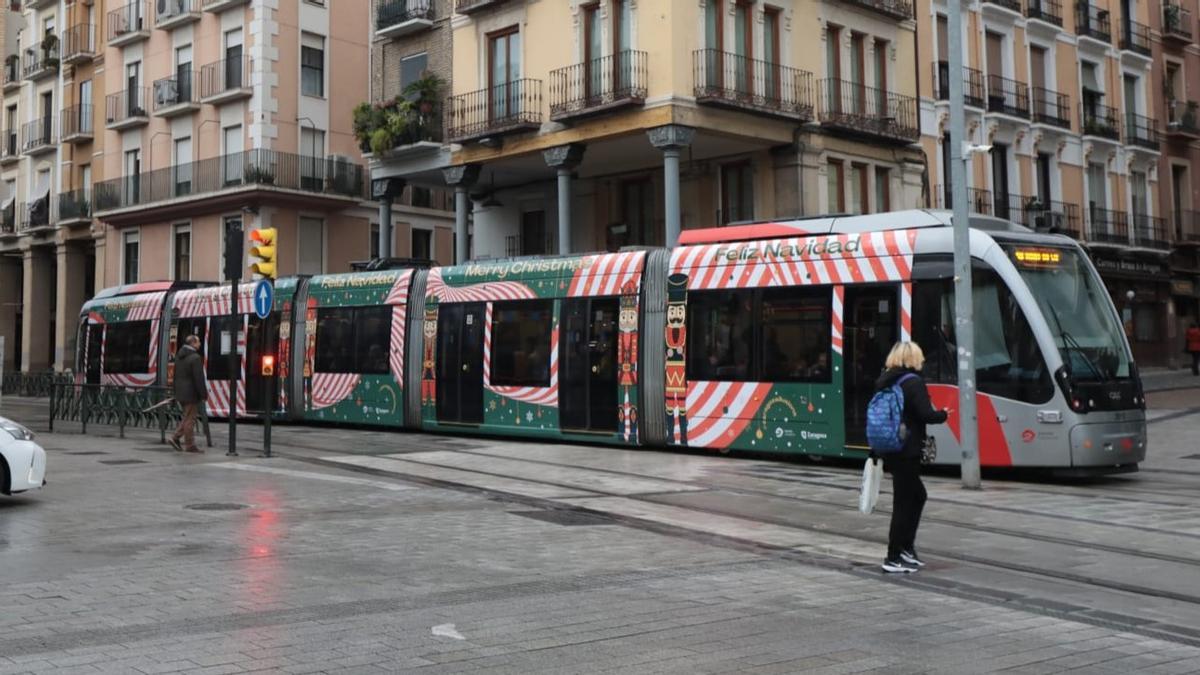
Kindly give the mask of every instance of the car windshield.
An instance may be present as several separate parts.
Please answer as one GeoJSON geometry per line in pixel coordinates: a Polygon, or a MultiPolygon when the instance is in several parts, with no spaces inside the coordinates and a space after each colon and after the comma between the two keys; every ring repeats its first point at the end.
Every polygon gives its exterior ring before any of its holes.
{"type": "Polygon", "coordinates": [[[1021,246],[1009,250],[1014,263],[1036,299],[1056,340],[1056,345],[1072,376],[1078,380],[1106,380],[1129,377],[1131,360],[1124,343],[1119,322],[1109,304],[1107,292],[1088,263],[1077,251],[1069,249],[1021,246]]]}

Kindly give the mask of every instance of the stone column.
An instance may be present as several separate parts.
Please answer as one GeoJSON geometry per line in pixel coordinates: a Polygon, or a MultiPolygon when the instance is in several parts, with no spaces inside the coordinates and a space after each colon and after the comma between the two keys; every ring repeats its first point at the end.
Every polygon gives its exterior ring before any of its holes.
{"type": "Polygon", "coordinates": [[[74,370],[74,359],[78,332],[79,312],[83,304],[87,299],[84,294],[86,285],[84,278],[86,267],[84,260],[84,253],[79,247],[69,244],[59,244],[56,249],[57,261],[57,298],[55,322],[55,370],[74,370]]]}
{"type": "Polygon", "coordinates": [[[50,331],[51,313],[51,293],[55,280],[51,269],[52,257],[43,247],[35,247],[23,252],[24,273],[22,331],[22,371],[35,372],[47,370],[51,366],[50,357],[52,336],[50,331]]]}
{"type": "Polygon", "coordinates": [[[558,235],[558,252],[561,256],[571,253],[571,188],[572,172],[581,162],[586,146],[578,144],[568,144],[543,150],[543,157],[547,165],[557,171],[558,235]]]}
{"type": "Polygon", "coordinates": [[[462,264],[468,261],[468,218],[470,210],[470,203],[468,191],[478,178],[480,167],[476,165],[466,164],[443,169],[443,174],[447,184],[455,188],[455,264],[462,264]]]}
{"type": "Polygon", "coordinates": [[[14,372],[20,369],[21,355],[16,350],[21,340],[17,333],[16,317],[21,307],[22,300],[23,268],[20,258],[0,256],[0,336],[5,337],[4,372],[14,372]]]}
{"type": "Polygon", "coordinates": [[[393,246],[394,238],[392,234],[392,197],[381,197],[379,200],[379,225],[378,242],[379,258],[388,258],[393,257],[393,246]]]}
{"type": "Polygon", "coordinates": [[[692,143],[695,132],[695,128],[673,124],[653,128],[648,130],[649,139],[653,146],[664,152],[664,201],[666,226],[665,237],[665,246],[672,247],[677,245],[682,221],[681,215],[679,161],[681,150],[692,143]]]}

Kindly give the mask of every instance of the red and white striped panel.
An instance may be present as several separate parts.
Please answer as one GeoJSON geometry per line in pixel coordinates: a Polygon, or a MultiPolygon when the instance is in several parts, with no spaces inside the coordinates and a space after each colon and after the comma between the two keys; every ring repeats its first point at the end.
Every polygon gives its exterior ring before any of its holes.
{"type": "Polygon", "coordinates": [[[671,269],[673,273],[689,274],[689,289],[694,290],[762,287],[766,286],[847,284],[905,280],[910,279],[915,231],[903,230],[857,234],[849,234],[732,244],[712,244],[676,249],[672,256],[671,269]],[[777,256],[772,250],[784,245],[804,249],[819,243],[826,247],[836,241],[843,250],[836,253],[804,253],[800,256],[777,256]],[[753,257],[730,260],[725,254],[730,251],[744,252],[748,250],[756,252],[753,257]],[[848,243],[858,241],[856,251],[844,251],[848,243]]]}
{"type": "Polygon", "coordinates": [[[688,421],[687,426],[688,445],[692,447],[726,448],[739,436],[757,412],[772,386],[770,383],[693,381],[688,383],[687,408],[688,421]]]}
{"type": "Polygon", "coordinates": [[[395,381],[402,389],[404,382],[404,367],[405,327],[407,304],[399,304],[392,307],[391,337],[390,344],[390,368],[395,381]]]}
{"type": "Polygon", "coordinates": [[[844,329],[844,286],[839,285],[833,287],[832,302],[832,327],[831,342],[834,352],[839,354],[843,353],[844,329]]]}
{"type": "Polygon", "coordinates": [[[140,321],[153,319],[160,316],[165,295],[165,292],[156,292],[137,295],[131,300],[131,304],[125,320],[128,321],[140,321]]]}
{"type": "Polygon", "coordinates": [[[395,305],[407,303],[407,298],[413,274],[412,270],[406,270],[401,272],[385,299],[384,304],[395,305]]]}
{"type": "Polygon", "coordinates": [[[900,315],[901,319],[900,326],[901,334],[900,338],[902,342],[911,340],[912,321],[912,282],[906,282],[901,285],[901,310],[900,315]]]}
{"type": "MultiPolygon", "coordinates": [[[[230,313],[230,294],[228,286],[215,286],[178,292],[174,297],[173,306],[179,318],[189,318],[225,315],[230,313]]],[[[253,293],[254,284],[240,284],[238,288],[238,305],[240,314],[254,314],[253,293]]]]}
{"type": "MultiPolygon", "coordinates": [[[[211,415],[224,417],[230,415],[230,382],[226,380],[207,380],[206,385],[208,396],[207,408],[211,415]]],[[[240,378],[237,382],[236,391],[237,397],[235,411],[239,417],[246,415],[246,351],[248,323],[248,317],[243,317],[241,330],[238,335],[238,345],[240,378]]],[[[208,366],[207,358],[205,354],[205,370],[208,366]]]]}
{"type": "Polygon", "coordinates": [[[312,380],[312,409],[316,410],[332,406],[341,402],[349,397],[360,381],[362,375],[352,374],[314,373],[312,380]]]}
{"type": "Polygon", "coordinates": [[[443,302],[471,302],[537,299],[536,293],[523,283],[510,281],[500,282],[485,282],[464,286],[450,286],[444,282],[441,269],[437,268],[430,272],[427,284],[427,296],[432,296],[443,302]]]}
{"type": "Polygon", "coordinates": [[[491,381],[491,362],[492,340],[491,331],[493,312],[493,304],[489,302],[486,307],[484,335],[484,381],[487,389],[504,397],[523,402],[554,407],[558,406],[558,346],[559,332],[557,326],[552,330],[550,352],[550,386],[542,387],[492,386],[491,381]]]}
{"type": "Polygon", "coordinates": [[[632,282],[639,287],[645,256],[645,251],[632,251],[613,254],[605,254],[590,256],[582,267],[576,271],[568,289],[568,297],[585,297],[615,295],[619,294],[626,283],[632,282]]]}

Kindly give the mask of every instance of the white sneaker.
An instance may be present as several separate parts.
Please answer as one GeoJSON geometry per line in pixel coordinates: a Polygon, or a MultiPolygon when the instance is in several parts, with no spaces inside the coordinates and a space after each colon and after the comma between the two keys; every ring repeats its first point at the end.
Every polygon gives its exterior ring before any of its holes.
{"type": "Polygon", "coordinates": [[[918,566],[909,563],[899,559],[886,559],[880,567],[886,573],[913,573],[919,570],[918,566]]]}
{"type": "Polygon", "coordinates": [[[903,551],[900,555],[900,560],[905,563],[921,568],[927,564],[919,559],[914,549],[913,551],[903,551]]]}

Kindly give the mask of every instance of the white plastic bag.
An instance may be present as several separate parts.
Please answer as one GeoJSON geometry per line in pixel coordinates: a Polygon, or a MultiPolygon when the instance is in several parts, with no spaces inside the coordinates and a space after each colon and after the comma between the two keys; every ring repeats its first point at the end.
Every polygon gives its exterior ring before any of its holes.
{"type": "Polygon", "coordinates": [[[862,514],[871,514],[878,500],[883,470],[881,460],[874,458],[869,458],[864,465],[861,490],[859,500],[859,509],[862,514]]]}

